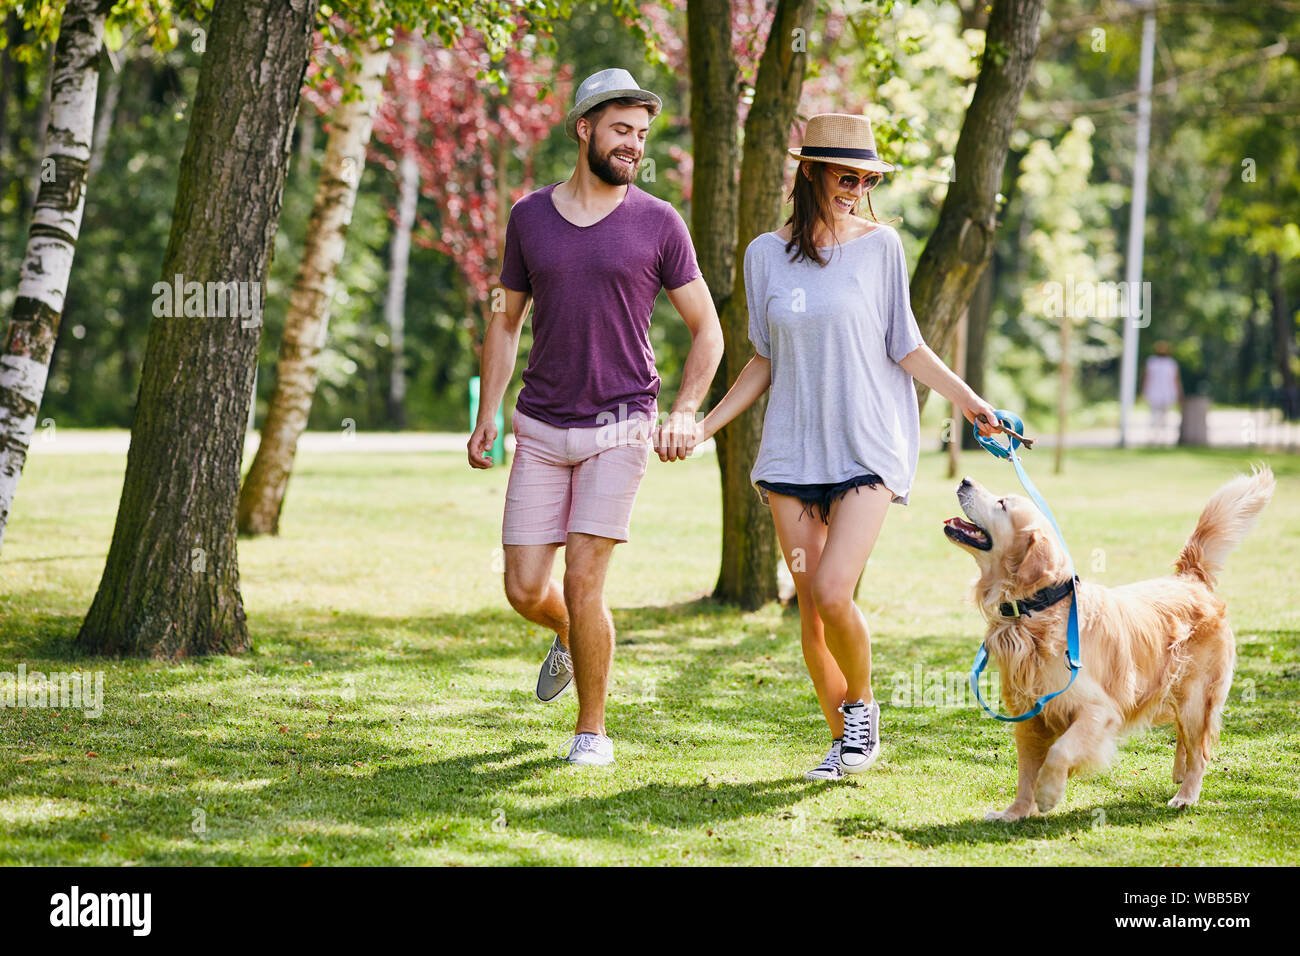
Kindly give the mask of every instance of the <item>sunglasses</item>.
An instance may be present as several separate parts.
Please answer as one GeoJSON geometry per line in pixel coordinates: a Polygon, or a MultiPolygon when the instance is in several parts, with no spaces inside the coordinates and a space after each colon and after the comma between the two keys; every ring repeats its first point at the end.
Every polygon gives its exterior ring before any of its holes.
{"type": "Polygon", "coordinates": [[[869,172],[862,176],[850,174],[841,175],[837,177],[840,188],[849,191],[854,189],[861,183],[867,190],[878,184],[883,178],[882,174],[875,172],[869,172]]]}

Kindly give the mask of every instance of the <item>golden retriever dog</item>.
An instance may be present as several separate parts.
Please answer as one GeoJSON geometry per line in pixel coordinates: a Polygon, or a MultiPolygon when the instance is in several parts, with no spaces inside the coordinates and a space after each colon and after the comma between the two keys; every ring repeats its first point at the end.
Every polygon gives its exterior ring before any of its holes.
{"type": "MultiPolygon", "coordinates": [[[[1179,808],[1197,802],[1207,762],[1217,742],[1222,708],[1229,692],[1235,661],[1235,645],[1224,602],[1212,590],[1226,559],[1272,496],[1275,481],[1267,465],[1224,484],[1211,498],[1176,561],[1173,574],[1113,588],[1083,581],[1078,587],[1081,670],[1072,688],[1047,703],[1040,715],[1014,725],[1018,760],[1018,785],[1013,803],[1003,812],[990,812],[986,818],[1013,822],[1058,805],[1070,774],[1108,764],[1121,735],[1147,726],[1173,722],[1178,733],[1172,780],[1181,786],[1168,805],[1179,808]]],[[[1017,495],[998,497],[966,477],[956,492],[965,517],[950,518],[943,524],[946,537],[972,555],[980,568],[974,597],[988,623],[985,646],[1000,671],[1004,714],[1017,715],[1030,710],[1038,697],[1065,687],[1070,675],[1065,658],[1070,594],[1041,607],[1054,597],[1052,587],[1069,581],[1069,562],[1049,522],[1030,499],[1017,495]]]]}

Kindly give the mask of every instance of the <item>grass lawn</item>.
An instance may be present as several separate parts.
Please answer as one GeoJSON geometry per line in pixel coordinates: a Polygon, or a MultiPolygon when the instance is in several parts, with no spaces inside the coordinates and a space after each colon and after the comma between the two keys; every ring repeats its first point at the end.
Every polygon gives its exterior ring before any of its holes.
{"type": "MultiPolygon", "coordinates": [[[[34,455],[27,468],[0,564],[0,672],[103,671],[103,715],[47,708],[0,708],[0,862],[11,864],[1117,864],[1299,864],[1300,650],[1300,458],[1264,455],[1279,477],[1278,493],[1256,529],[1230,560],[1221,585],[1238,633],[1239,663],[1222,739],[1197,808],[1170,811],[1173,730],[1161,728],[1128,739],[1110,770],[1071,782],[1060,809],[1016,826],[983,822],[984,811],[1010,803],[1016,775],[1011,731],[981,715],[962,687],[982,628],[965,595],[975,564],[945,540],[939,523],[958,509],[939,454],[923,454],[911,506],[892,509],[861,591],[872,635],[885,750],[876,769],[842,784],[810,784],[801,774],[823,756],[828,740],[800,654],[797,613],[774,605],[746,614],[705,601],[717,570],[720,501],[714,457],[649,467],[628,544],[617,549],[608,592],[618,631],[608,722],[619,760],[613,768],[573,769],[555,758],[576,713],[572,691],[544,706],[531,693],[550,636],[516,618],[501,593],[499,531],[506,472],[471,473],[460,455],[337,455],[301,454],[278,538],[241,543],[241,578],[255,644],[251,654],[170,664],[85,658],[71,643],[103,568],[125,460],[113,455],[34,455]]],[[[1083,576],[1114,585],[1166,572],[1209,494],[1252,459],[1236,452],[1075,451],[1063,476],[1051,475],[1050,452],[1027,455],[1031,474],[1057,514],[1083,576]]],[[[997,491],[1020,491],[1009,464],[968,452],[963,469],[997,491]]]]}

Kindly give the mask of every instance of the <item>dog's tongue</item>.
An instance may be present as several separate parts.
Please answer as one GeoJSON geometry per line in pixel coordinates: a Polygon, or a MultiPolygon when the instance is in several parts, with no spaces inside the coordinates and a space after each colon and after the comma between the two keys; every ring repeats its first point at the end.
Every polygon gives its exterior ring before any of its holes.
{"type": "Polygon", "coordinates": [[[952,526],[967,532],[981,532],[978,526],[960,517],[952,517],[944,521],[945,526],[952,526]]]}

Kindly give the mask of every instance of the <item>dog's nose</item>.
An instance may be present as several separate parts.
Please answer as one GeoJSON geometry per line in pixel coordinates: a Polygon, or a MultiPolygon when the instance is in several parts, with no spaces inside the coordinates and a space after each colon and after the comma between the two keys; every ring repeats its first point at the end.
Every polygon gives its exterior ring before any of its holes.
{"type": "Polygon", "coordinates": [[[959,488],[964,489],[972,486],[972,481],[968,477],[964,477],[960,483],[959,488]]]}

